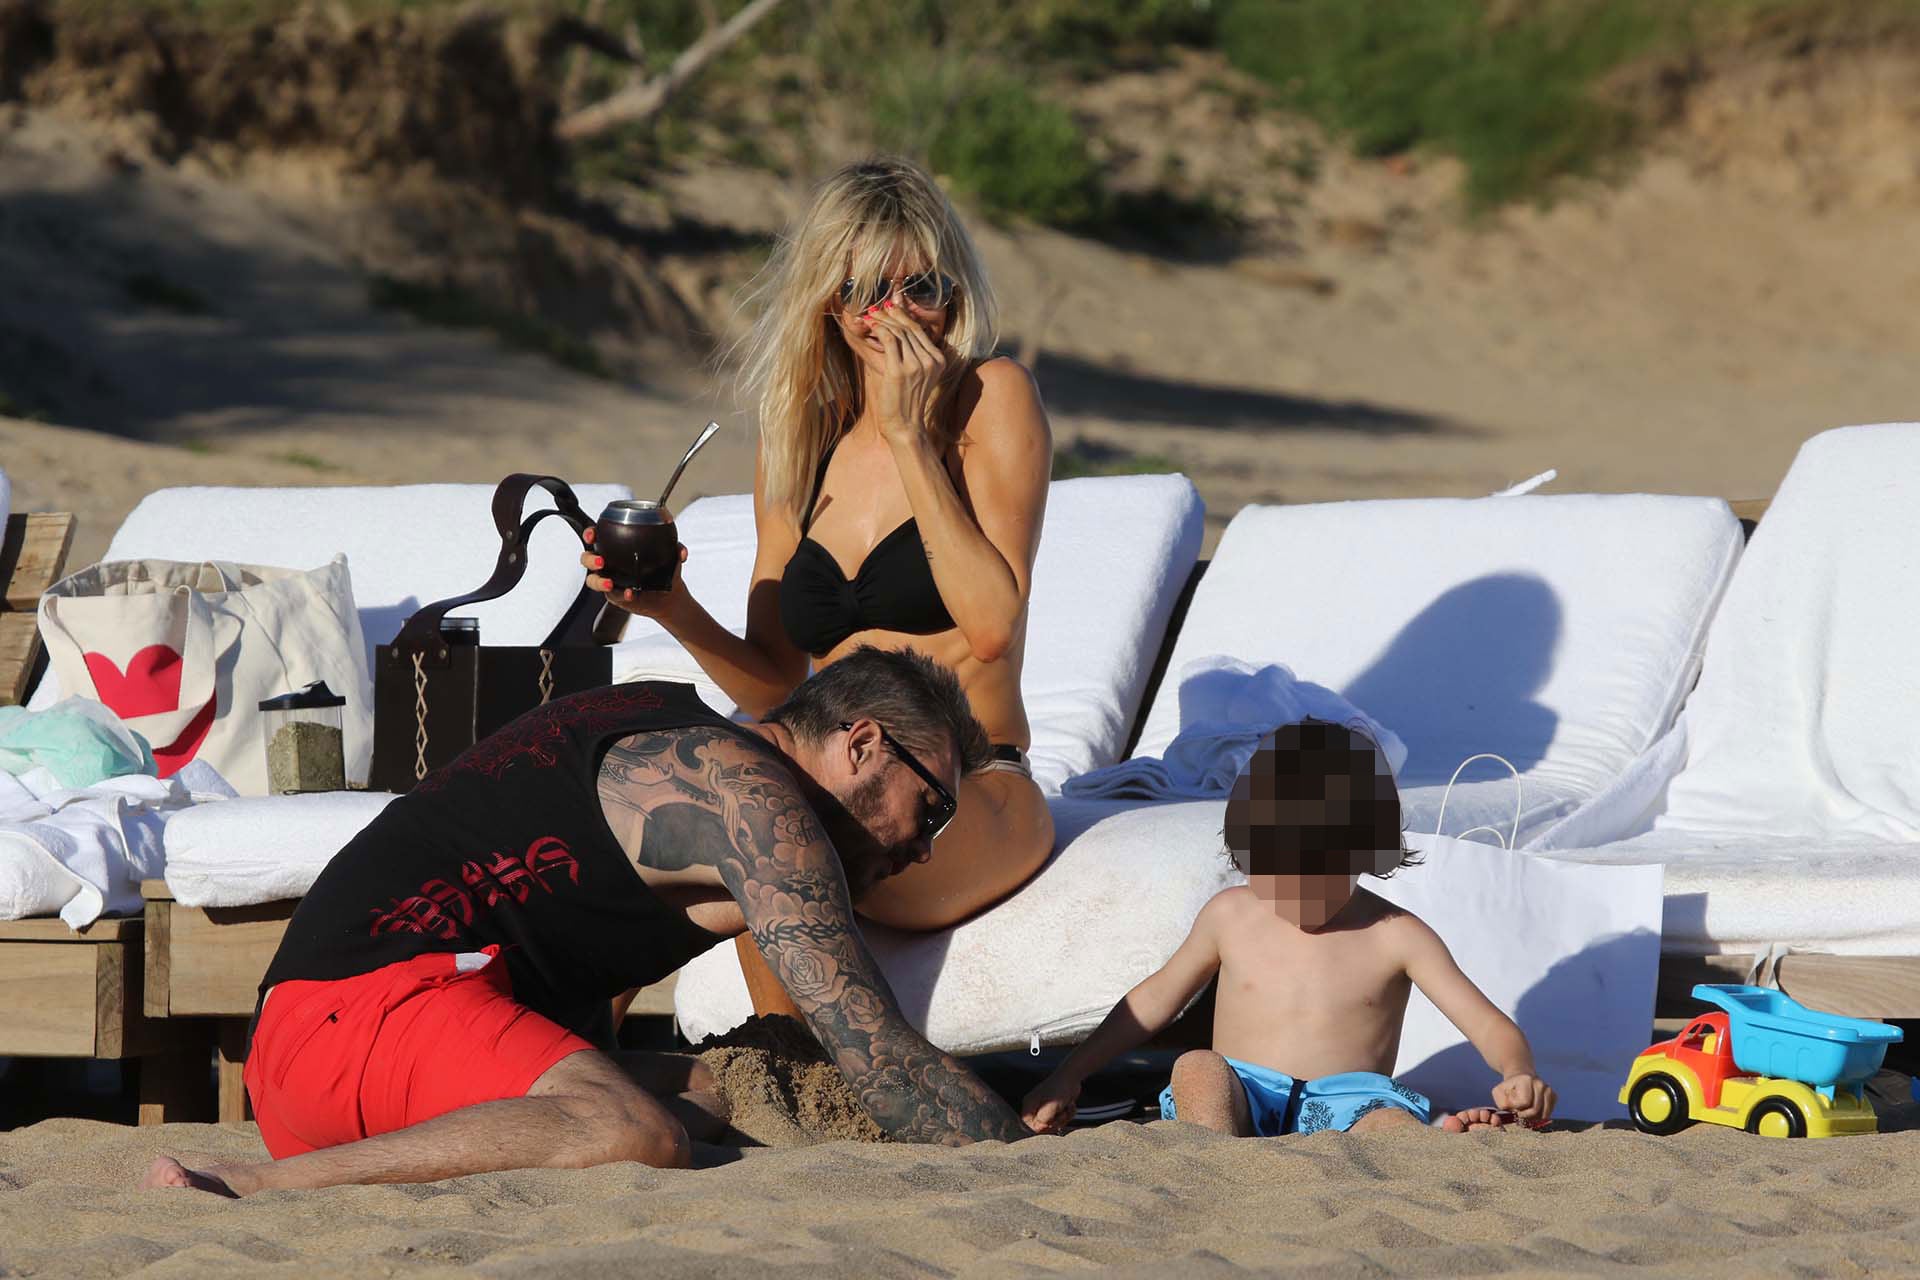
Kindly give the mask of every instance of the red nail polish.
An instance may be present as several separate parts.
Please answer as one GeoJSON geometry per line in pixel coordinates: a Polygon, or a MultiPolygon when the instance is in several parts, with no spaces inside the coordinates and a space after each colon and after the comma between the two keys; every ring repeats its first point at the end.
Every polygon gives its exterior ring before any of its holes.
{"type": "Polygon", "coordinates": [[[603,557],[595,557],[595,568],[602,568],[606,565],[603,557]]]}
{"type": "Polygon", "coordinates": [[[888,309],[892,309],[894,305],[892,299],[888,299],[884,302],[884,306],[888,309]]]}

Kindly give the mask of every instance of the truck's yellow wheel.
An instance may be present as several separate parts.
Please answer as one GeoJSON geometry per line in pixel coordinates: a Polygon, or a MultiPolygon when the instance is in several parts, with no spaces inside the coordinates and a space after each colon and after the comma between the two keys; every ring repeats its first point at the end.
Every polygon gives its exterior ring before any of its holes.
{"type": "Polygon", "coordinates": [[[1694,1123],[1688,1109],[1686,1093],[1678,1081],[1663,1073],[1654,1072],[1636,1081],[1629,1096],[1629,1113],[1635,1125],[1644,1132],[1663,1136],[1679,1132],[1694,1123]]]}
{"type": "Polygon", "coordinates": [[[1805,1138],[1807,1131],[1806,1120],[1799,1107],[1789,1100],[1778,1098],[1768,1098],[1756,1104],[1748,1116],[1745,1126],[1747,1131],[1760,1136],[1778,1138],[1805,1138]]]}

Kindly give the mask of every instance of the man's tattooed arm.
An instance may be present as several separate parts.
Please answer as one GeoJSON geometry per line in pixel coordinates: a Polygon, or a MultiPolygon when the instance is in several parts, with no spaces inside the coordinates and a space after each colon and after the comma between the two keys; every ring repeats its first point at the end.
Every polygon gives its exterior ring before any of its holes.
{"type": "Polygon", "coordinates": [[[647,816],[640,861],[667,870],[704,862],[715,867],[739,904],[756,944],[874,1121],[897,1140],[955,1144],[987,1139],[1014,1140],[1030,1135],[1011,1108],[957,1060],[932,1046],[908,1024],[858,931],[843,870],[829,840],[790,773],[773,757],[726,731],[697,729],[627,740],[608,754],[599,786],[611,820],[619,808],[642,810],[647,816]]]}

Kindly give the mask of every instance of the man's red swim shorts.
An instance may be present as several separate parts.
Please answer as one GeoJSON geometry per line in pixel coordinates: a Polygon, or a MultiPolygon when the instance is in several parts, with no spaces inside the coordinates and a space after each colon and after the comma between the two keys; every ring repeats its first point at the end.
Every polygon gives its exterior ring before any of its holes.
{"type": "Polygon", "coordinates": [[[272,987],[255,1029],[243,1076],[264,1142],[276,1160],[397,1130],[466,1106],[523,1095],[548,1069],[570,1054],[593,1047],[587,1041],[514,1001],[507,966],[493,946],[480,953],[423,955],[341,981],[284,981],[272,987]]]}

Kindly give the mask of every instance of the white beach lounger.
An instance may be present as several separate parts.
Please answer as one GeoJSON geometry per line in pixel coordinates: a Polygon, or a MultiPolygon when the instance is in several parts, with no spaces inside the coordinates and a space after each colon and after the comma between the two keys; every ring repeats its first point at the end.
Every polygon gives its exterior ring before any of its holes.
{"type": "MultiPolygon", "coordinates": [[[[1188,665],[1211,655],[1285,664],[1297,677],[1337,691],[1403,738],[1409,754],[1399,779],[1408,829],[1434,831],[1444,784],[1465,759],[1496,752],[1519,769],[1523,785],[1517,844],[1523,845],[1609,784],[1668,729],[1697,673],[1700,642],[1741,551],[1741,529],[1724,501],[1644,495],[1567,495],[1455,500],[1394,500],[1244,509],[1226,530],[1187,613],[1134,754],[1157,757],[1181,729],[1179,675],[1188,665]]],[[[1463,774],[1447,805],[1446,835],[1492,826],[1504,841],[1515,819],[1515,788],[1505,767],[1484,760],[1463,774]]]]}
{"type": "MultiPolygon", "coordinates": [[[[1101,512],[1118,508],[1139,514],[1111,538],[1117,552],[1139,566],[1136,582],[1121,574],[1096,600],[1080,586],[1088,630],[1110,638],[1111,651],[1086,644],[1081,664],[1055,658],[1054,672],[1069,668],[1052,697],[1064,710],[1054,725],[1034,714],[1036,773],[1046,761],[1061,778],[1080,761],[1117,758],[1141,696],[1153,650],[1178,590],[1198,555],[1203,519],[1197,494],[1184,477],[1132,477],[1056,484],[1036,580],[1050,582],[1058,596],[1105,522],[1101,512]]],[[[370,819],[385,802],[376,796],[279,798],[227,803],[225,813],[185,814],[167,830],[168,886],[183,907],[239,907],[299,896],[353,832],[352,815],[370,819]],[[291,822],[269,852],[260,843],[288,799],[338,802],[321,821],[291,822]]],[[[687,582],[724,624],[744,631],[745,600],[754,549],[750,501],[745,495],[698,500],[676,518],[688,549],[687,582]]],[[[536,539],[532,569],[521,589],[477,612],[487,642],[534,643],[572,600],[580,576],[571,538],[536,539]],[[502,614],[498,606],[514,603],[526,591],[526,612],[502,614]]],[[[653,623],[636,618],[613,660],[616,680],[650,677],[689,680],[721,711],[732,707],[683,651],[653,623]]],[[[446,582],[476,578],[474,567],[444,564],[423,581],[419,567],[410,583],[393,574],[377,580],[370,599],[354,581],[363,616],[383,610],[379,638],[389,638],[407,614],[446,582]]],[[[488,491],[481,487],[435,486],[435,498],[461,506],[474,502],[484,522],[488,491]]],[[[487,555],[477,577],[489,573],[498,542],[488,525],[465,536],[487,555]]],[[[612,486],[583,486],[575,490],[590,510],[626,491],[612,486]]],[[[1069,648],[1066,626],[1041,620],[1058,639],[1056,649],[1069,648]]],[[[384,491],[310,490],[302,494],[384,491]]],[[[1029,639],[1030,675],[1034,670],[1034,642],[1029,639]]]]}
{"type": "MultiPolygon", "coordinates": [[[[1673,732],[1617,784],[1539,841],[1554,857],[1593,862],[1658,862],[1667,868],[1662,951],[1670,957],[1720,955],[1759,958],[1803,952],[1849,957],[1906,957],[1907,967],[1877,966],[1879,992],[1865,994],[1874,1016],[1920,1016],[1920,673],[1913,639],[1920,630],[1920,514],[1914,506],[1914,478],[1920,475],[1920,424],[1893,424],[1828,431],[1804,444],[1753,538],[1706,639],[1701,678],[1673,732]]],[[[1811,974],[1818,966],[1785,963],[1780,970],[1811,974]]]]}
{"type": "MultiPolygon", "coordinates": [[[[1052,484],[1033,580],[1022,691],[1033,734],[1030,756],[1036,781],[1051,793],[1069,776],[1121,759],[1175,601],[1198,557],[1203,534],[1203,508],[1197,493],[1184,475],[1078,478],[1052,484]]],[[[688,587],[724,627],[743,635],[755,547],[750,495],[699,499],[676,518],[690,554],[684,572],[688,587]]],[[[662,678],[691,681],[710,705],[731,714],[734,705],[658,625],[636,617],[615,653],[615,679],[662,678]]]]}
{"type": "MultiPolygon", "coordinates": [[[[411,486],[279,488],[183,487],[160,490],[143,497],[116,532],[103,559],[225,560],[302,569],[324,564],[335,554],[345,553],[372,670],[372,651],[393,636],[416,608],[482,583],[491,575],[501,545],[490,515],[492,486],[436,484],[411,486]]],[[[537,644],[579,592],[578,541],[559,523],[545,520],[532,537],[528,572],[520,585],[502,598],[463,607],[459,613],[479,619],[484,644],[537,644]]],[[[580,504],[592,514],[607,502],[632,496],[624,485],[588,484],[573,487],[580,504]]],[[[528,510],[552,505],[544,490],[533,491],[528,510]]],[[[34,705],[44,705],[57,690],[35,690],[34,705]]]]}
{"type": "MultiPolygon", "coordinates": [[[[324,563],[337,553],[347,554],[355,601],[369,651],[391,638],[414,609],[485,580],[492,572],[500,544],[489,513],[493,487],[482,485],[421,485],[417,486],[281,488],[173,488],[143,498],[115,533],[104,558],[212,559],[300,567],[324,563]]],[[[201,815],[167,836],[169,884],[177,873],[182,905],[223,907],[259,904],[299,894],[338,847],[336,825],[300,821],[302,796],[255,799],[228,821],[201,815]],[[289,815],[277,839],[268,813],[289,815]],[[262,860],[276,861],[277,871],[263,874],[262,860]]],[[[521,585],[502,599],[470,606],[487,643],[528,644],[540,641],[579,591],[578,542],[550,520],[532,538],[530,571],[521,585]]],[[[574,493],[589,511],[632,493],[625,485],[577,485],[574,493]]],[[[37,709],[58,699],[50,673],[29,701],[37,709]]],[[[543,490],[532,501],[551,505],[543,490]]]]}

